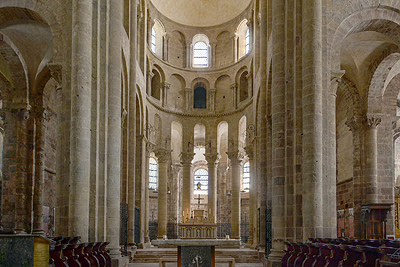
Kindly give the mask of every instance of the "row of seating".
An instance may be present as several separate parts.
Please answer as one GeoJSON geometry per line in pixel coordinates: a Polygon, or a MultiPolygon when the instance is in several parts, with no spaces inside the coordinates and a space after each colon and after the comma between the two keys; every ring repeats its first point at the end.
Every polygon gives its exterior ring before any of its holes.
{"type": "Polygon", "coordinates": [[[55,245],[50,247],[49,267],[111,267],[111,259],[108,251],[106,247],[109,242],[101,242],[83,243],[79,243],[80,238],[73,237],[75,238],[54,238],[55,245]]]}
{"type": "Polygon", "coordinates": [[[399,248],[386,245],[397,245],[398,241],[390,242],[382,240],[349,240],[337,239],[329,241],[315,240],[311,239],[311,243],[299,243],[285,242],[286,248],[282,261],[282,267],[334,267],[338,266],[349,267],[370,267],[393,266],[397,266],[400,259],[397,255],[399,248]]]}

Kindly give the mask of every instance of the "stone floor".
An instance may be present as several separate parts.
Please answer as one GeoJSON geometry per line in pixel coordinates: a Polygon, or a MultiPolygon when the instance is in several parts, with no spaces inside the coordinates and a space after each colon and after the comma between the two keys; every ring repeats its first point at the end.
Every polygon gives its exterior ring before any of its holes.
{"type": "MultiPolygon", "coordinates": [[[[131,263],[130,262],[129,267],[159,267],[159,264],[157,263],[131,263]]],[[[235,263],[235,267],[263,267],[263,264],[261,263],[235,263]]],[[[217,262],[216,267],[227,267],[230,265],[227,263],[218,263],[217,262]]],[[[178,265],[175,263],[166,263],[166,267],[175,267],[178,265]]]]}

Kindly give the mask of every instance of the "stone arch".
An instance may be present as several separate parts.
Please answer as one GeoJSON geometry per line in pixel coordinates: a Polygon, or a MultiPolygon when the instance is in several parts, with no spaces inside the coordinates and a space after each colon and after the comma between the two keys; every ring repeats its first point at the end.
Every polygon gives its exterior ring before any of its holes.
{"type": "MultiPolygon", "coordinates": [[[[381,113],[384,105],[385,107],[387,103],[382,101],[385,93],[386,88],[391,79],[390,80],[389,74],[392,78],[400,73],[400,53],[393,53],[386,57],[379,65],[374,73],[370,84],[368,98],[368,112],[377,113],[381,113]]],[[[389,93],[389,95],[392,95],[393,99],[397,101],[397,96],[389,93]]]]}
{"type": "Polygon", "coordinates": [[[161,94],[163,82],[165,81],[165,77],[161,67],[157,65],[154,65],[154,68],[152,69],[151,86],[151,96],[158,100],[161,100],[161,94]]]}
{"type": "Polygon", "coordinates": [[[237,98],[239,103],[249,98],[250,94],[250,89],[249,87],[251,84],[249,77],[249,72],[247,66],[243,66],[237,73],[236,76],[236,82],[238,89],[238,98],[237,98]]]}
{"type": "Polygon", "coordinates": [[[182,32],[175,30],[173,31],[172,31],[168,46],[168,61],[173,65],[178,67],[182,67],[182,68],[186,66],[186,38],[185,36],[182,32]]]}
{"type": "Polygon", "coordinates": [[[163,57],[164,45],[164,40],[166,32],[163,23],[157,18],[154,19],[154,24],[151,30],[151,34],[152,38],[150,38],[151,42],[149,45],[151,49],[151,51],[159,57],[161,58],[163,57]],[[153,35],[154,32],[154,37],[153,35]]]}
{"type": "MultiPolygon", "coordinates": [[[[344,39],[349,35],[356,32],[360,32],[366,30],[370,26],[377,26],[373,23],[371,24],[369,23],[378,20],[383,20],[390,21],[400,26],[400,14],[397,12],[384,7],[373,7],[359,11],[358,12],[350,13],[350,11],[355,9],[348,9],[347,8],[348,12],[341,13],[341,17],[336,20],[341,21],[336,29],[332,29],[334,33],[329,43],[331,43],[330,53],[331,65],[331,70],[336,71],[340,71],[340,56],[341,46],[344,39]]],[[[356,10],[359,8],[355,8],[356,10]]],[[[392,33],[393,35],[396,33],[392,33]]]]}
{"type": "Polygon", "coordinates": [[[215,55],[215,63],[216,67],[223,66],[229,64],[233,62],[233,43],[231,35],[228,31],[222,31],[222,32],[218,34],[216,38],[215,55]]]}
{"type": "Polygon", "coordinates": [[[170,88],[168,91],[168,98],[170,103],[169,104],[178,110],[183,110],[185,109],[186,99],[186,94],[185,90],[186,86],[186,79],[179,74],[175,73],[169,77],[170,88]]]}
{"type": "Polygon", "coordinates": [[[233,108],[233,96],[231,91],[232,79],[229,75],[224,74],[220,76],[216,79],[214,87],[216,90],[216,94],[215,96],[217,105],[215,105],[215,111],[218,112],[225,112],[233,108]]]}
{"type": "Polygon", "coordinates": [[[237,58],[239,59],[246,55],[247,54],[246,47],[246,38],[247,38],[246,34],[248,33],[249,29],[248,25],[247,27],[248,21],[247,19],[243,19],[238,25],[238,26],[235,33],[237,38],[236,47],[237,45],[237,58]]]}

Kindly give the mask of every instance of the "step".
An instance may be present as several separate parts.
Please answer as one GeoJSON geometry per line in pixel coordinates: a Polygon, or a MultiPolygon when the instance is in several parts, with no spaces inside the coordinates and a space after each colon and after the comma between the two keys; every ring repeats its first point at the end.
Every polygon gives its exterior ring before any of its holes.
{"type": "MultiPolygon", "coordinates": [[[[138,249],[131,262],[136,263],[157,263],[161,257],[177,257],[177,248],[148,248],[146,249],[138,249]]],[[[216,257],[230,257],[235,258],[236,263],[259,263],[258,255],[258,251],[249,249],[216,249],[216,257]]]]}

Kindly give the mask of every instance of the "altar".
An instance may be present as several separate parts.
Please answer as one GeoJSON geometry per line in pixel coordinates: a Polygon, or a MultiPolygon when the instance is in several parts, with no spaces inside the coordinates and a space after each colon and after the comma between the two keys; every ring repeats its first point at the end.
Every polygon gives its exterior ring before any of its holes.
{"type": "Polygon", "coordinates": [[[213,223],[211,219],[204,217],[204,210],[195,210],[190,218],[186,217],[186,221],[180,224],[180,239],[168,239],[165,237],[162,239],[153,240],[151,244],[158,246],[177,246],[178,250],[177,263],[177,267],[195,267],[200,266],[215,267],[215,246],[230,247],[240,247],[240,239],[230,239],[228,235],[225,239],[217,239],[217,224],[213,223]]]}

